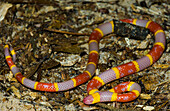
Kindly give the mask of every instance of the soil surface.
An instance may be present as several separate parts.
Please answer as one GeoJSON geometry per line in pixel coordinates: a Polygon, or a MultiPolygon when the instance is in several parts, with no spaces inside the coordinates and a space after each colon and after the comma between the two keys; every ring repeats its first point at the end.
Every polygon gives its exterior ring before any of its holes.
{"type": "MultiPolygon", "coordinates": [[[[99,110],[103,111],[108,110],[120,111],[145,110],[158,110],[163,111],[170,110],[169,104],[170,94],[169,80],[170,70],[170,3],[166,0],[105,0],[101,1],[95,0],[84,1],[80,0],[69,0],[65,1],[55,0],[7,0],[0,3],[0,74],[0,110],[5,111],[43,111],[72,110],[99,110]],[[129,19],[130,18],[135,18],[155,21],[162,26],[165,32],[167,45],[163,54],[159,60],[151,66],[139,72],[111,82],[103,86],[100,90],[107,90],[117,85],[122,82],[129,81],[133,81],[138,83],[142,86],[142,91],[139,97],[135,100],[127,103],[113,102],[99,103],[91,105],[87,105],[83,103],[83,98],[88,95],[86,90],[88,82],[67,91],[51,93],[32,90],[24,86],[17,81],[10,70],[6,62],[4,55],[4,45],[9,44],[13,47],[17,55],[16,66],[19,68],[23,75],[32,80],[50,83],[67,81],[83,72],[85,70],[88,59],[88,42],[90,33],[99,25],[112,20],[113,19],[129,19]]],[[[123,37],[116,35],[113,33],[102,38],[99,45],[100,53],[99,63],[95,75],[98,75],[108,69],[142,57],[148,53],[152,47],[154,42],[154,38],[152,33],[149,33],[144,40],[129,39],[128,37],[123,37]]]]}

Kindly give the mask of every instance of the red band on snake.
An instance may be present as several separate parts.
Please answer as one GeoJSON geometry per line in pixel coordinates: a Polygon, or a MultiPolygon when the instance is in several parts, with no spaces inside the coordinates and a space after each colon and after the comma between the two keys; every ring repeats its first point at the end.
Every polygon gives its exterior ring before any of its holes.
{"type": "MultiPolygon", "coordinates": [[[[84,98],[83,102],[86,104],[93,104],[99,102],[113,101],[126,102],[131,101],[137,98],[140,94],[141,90],[140,86],[136,83],[132,82],[126,82],[122,83],[111,89],[107,91],[102,92],[98,91],[99,88],[105,84],[109,82],[134,73],[144,69],[151,65],[159,59],[165,49],[166,41],[164,32],[160,25],[152,21],[133,19],[124,19],[120,21],[148,28],[154,34],[155,38],[155,42],[153,47],[148,54],[140,59],[109,69],[97,76],[93,77],[93,79],[88,83],[87,90],[90,95],[85,98],[84,98]],[[129,91],[131,92],[121,94],[123,93],[121,92],[127,92],[125,91],[129,91]]],[[[35,90],[51,92],[64,91],[75,87],[88,81],[94,74],[98,63],[99,53],[99,42],[101,38],[107,34],[114,32],[114,21],[112,21],[101,25],[95,29],[94,30],[91,34],[89,40],[89,58],[86,69],[83,73],[71,79],[71,80],[59,83],[45,83],[34,81],[31,80],[23,76],[19,70],[16,66],[13,61],[15,61],[16,57],[15,51],[9,45],[5,45],[5,56],[7,63],[18,81],[25,86],[35,90]],[[10,56],[10,51],[11,53],[13,57],[10,56]]]]}

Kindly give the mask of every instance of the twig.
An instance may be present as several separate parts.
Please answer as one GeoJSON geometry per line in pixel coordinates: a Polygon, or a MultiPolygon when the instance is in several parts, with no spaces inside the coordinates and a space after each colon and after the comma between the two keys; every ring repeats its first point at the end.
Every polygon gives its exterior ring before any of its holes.
{"type": "Polygon", "coordinates": [[[157,87],[163,84],[168,83],[170,82],[170,78],[169,80],[167,80],[156,85],[155,87],[157,87]]]}
{"type": "Polygon", "coordinates": [[[49,31],[53,32],[67,34],[74,35],[78,35],[89,36],[91,34],[85,33],[77,33],[64,31],[53,29],[47,28],[43,29],[49,31]]]}

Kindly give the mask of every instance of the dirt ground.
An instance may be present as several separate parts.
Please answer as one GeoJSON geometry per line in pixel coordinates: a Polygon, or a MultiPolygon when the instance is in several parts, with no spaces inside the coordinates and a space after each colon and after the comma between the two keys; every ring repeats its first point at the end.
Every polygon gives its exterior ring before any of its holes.
{"type": "MultiPolygon", "coordinates": [[[[0,74],[0,111],[46,111],[69,110],[73,111],[78,110],[99,110],[103,111],[108,110],[120,111],[145,110],[150,110],[165,111],[170,110],[169,104],[170,94],[169,80],[170,70],[170,1],[164,0],[102,0],[104,1],[92,0],[85,1],[79,0],[67,0],[62,1],[58,0],[53,1],[49,0],[4,0],[0,2],[0,74]],[[17,55],[16,66],[19,68],[23,75],[32,80],[50,83],[67,81],[83,72],[85,70],[88,59],[88,42],[90,33],[99,25],[112,20],[113,19],[129,19],[130,18],[151,20],[161,25],[165,31],[167,47],[160,59],[151,66],[139,72],[111,82],[103,86],[100,90],[107,90],[120,83],[126,81],[133,81],[138,83],[142,86],[142,91],[139,97],[133,101],[124,103],[116,102],[97,103],[92,105],[87,105],[83,103],[83,98],[88,95],[86,90],[88,82],[67,91],[59,92],[43,92],[30,89],[21,84],[15,79],[6,62],[4,55],[4,45],[9,44],[13,47],[17,55]]],[[[148,53],[152,47],[154,42],[153,34],[151,33],[143,40],[130,39],[127,37],[118,36],[113,33],[102,38],[99,45],[100,53],[99,63],[95,74],[97,75],[112,67],[140,58],[148,53]]]]}

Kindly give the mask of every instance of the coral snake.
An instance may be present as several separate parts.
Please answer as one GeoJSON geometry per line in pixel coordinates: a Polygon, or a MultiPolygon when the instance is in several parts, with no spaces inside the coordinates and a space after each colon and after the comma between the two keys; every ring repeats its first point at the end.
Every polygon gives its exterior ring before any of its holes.
{"type": "Polygon", "coordinates": [[[41,82],[33,81],[23,76],[21,72],[19,70],[14,63],[16,59],[16,54],[14,50],[13,50],[11,46],[7,45],[4,46],[5,56],[7,63],[15,77],[20,83],[29,88],[41,91],[54,92],[60,91],[64,91],[75,87],[81,84],[87,82],[91,77],[92,79],[88,84],[87,89],[89,96],[85,97],[83,101],[86,104],[93,104],[99,102],[113,101],[126,102],[131,101],[137,98],[139,95],[141,91],[141,87],[136,83],[132,82],[124,82],[111,89],[107,91],[102,92],[98,90],[100,87],[109,82],[123,77],[134,73],[144,69],[151,65],[160,58],[165,48],[166,42],[164,31],[160,25],[152,21],[135,19],[123,19],[119,21],[121,21],[139,26],[147,28],[154,34],[155,38],[155,42],[152,48],[148,54],[141,58],[134,61],[129,62],[125,64],[114,67],[104,72],[97,76],[93,76],[95,72],[98,63],[99,55],[99,42],[101,38],[107,34],[114,32],[114,21],[108,22],[101,25],[94,29],[94,30],[91,34],[89,40],[89,59],[85,71],[72,79],[64,82],[58,83],[45,83],[41,82]],[[122,92],[126,92],[127,93],[122,93],[122,92]],[[10,54],[11,51],[11,56],[10,54]]]}

